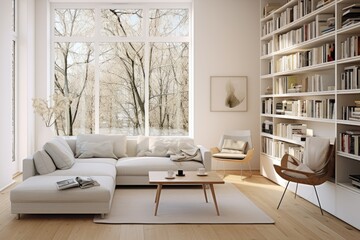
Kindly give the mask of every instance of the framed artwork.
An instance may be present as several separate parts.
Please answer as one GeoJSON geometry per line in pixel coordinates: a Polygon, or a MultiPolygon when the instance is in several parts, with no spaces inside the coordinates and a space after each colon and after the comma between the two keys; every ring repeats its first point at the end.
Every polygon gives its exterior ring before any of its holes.
{"type": "Polygon", "coordinates": [[[211,83],[210,88],[211,93],[210,94],[210,110],[216,112],[232,112],[247,111],[247,76],[212,76],[210,79],[211,83]]]}

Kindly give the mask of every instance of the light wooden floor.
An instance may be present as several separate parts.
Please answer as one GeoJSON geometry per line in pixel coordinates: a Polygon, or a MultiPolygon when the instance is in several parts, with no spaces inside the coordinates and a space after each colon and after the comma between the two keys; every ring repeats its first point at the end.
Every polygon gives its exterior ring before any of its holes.
{"type": "MultiPolygon", "coordinates": [[[[276,223],[272,224],[202,225],[183,224],[169,225],[120,225],[96,224],[92,222],[93,215],[23,215],[21,220],[16,220],[14,215],[10,214],[10,208],[9,193],[13,186],[0,193],[0,238],[5,240],[12,239],[73,239],[80,240],[99,239],[103,240],[112,239],[148,240],[152,239],[157,240],[173,239],[186,240],[201,240],[224,239],[228,240],[251,239],[312,239],[316,240],[321,239],[342,239],[351,240],[360,239],[360,231],[350,226],[325,212],[322,217],[318,207],[300,198],[294,199],[294,194],[290,192],[286,194],[280,209],[275,209],[282,194],[283,188],[257,174],[242,181],[240,176],[230,174],[224,180],[234,183],[244,193],[258,206],[274,219],[276,223]]],[[[16,179],[21,180],[21,176],[16,179]]]]}

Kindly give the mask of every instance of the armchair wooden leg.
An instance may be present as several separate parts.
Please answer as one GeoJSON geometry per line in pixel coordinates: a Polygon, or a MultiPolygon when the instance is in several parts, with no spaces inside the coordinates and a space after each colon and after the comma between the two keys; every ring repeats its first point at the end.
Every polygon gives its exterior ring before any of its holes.
{"type": "Polygon", "coordinates": [[[284,191],[281,198],[277,208],[278,210],[279,208],[284,196],[290,182],[289,180],[284,191]]]}
{"type": "Polygon", "coordinates": [[[313,185],[316,195],[320,210],[322,215],[324,215],[323,212],[320,202],[317,191],[315,185],[313,185]]]}

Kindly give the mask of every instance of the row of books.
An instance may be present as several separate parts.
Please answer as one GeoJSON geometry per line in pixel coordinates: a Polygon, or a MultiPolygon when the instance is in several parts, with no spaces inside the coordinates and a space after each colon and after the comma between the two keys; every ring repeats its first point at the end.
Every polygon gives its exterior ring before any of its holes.
{"type": "Polygon", "coordinates": [[[304,151],[303,147],[296,145],[280,141],[275,140],[271,138],[264,137],[263,139],[262,137],[262,152],[266,154],[274,157],[281,158],[285,153],[289,153],[290,154],[301,161],[303,157],[303,151],[304,151]]]}
{"type": "Polygon", "coordinates": [[[344,70],[341,74],[341,88],[342,90],[355,89],[360,89],[360,66],[358,65],[352,65],[354,66],[349,66],[344,68],[344,70]]]}
{"type": "Polygon", "coordinates": [[[275,115],[276,114],[293,116],[308,117],[315,118],[334,119],[335,113],[335,99],[310,100],[289,100],[284,100],[281,102],[276,103],[275,115]]]}
{"type": "MultiPolygon", "coordinates": [[[[282,27],[289,23],[293,22],[319,8],[332,1],[333,0],[321,1],[323,4],[319,4],[320,0],[299,0],[297,4],[291,7],[287,8],[277,17],[273,20],[269,20],[262,25],[262,36],[265,36],[282,27]]],[[[264,17],[267,16],[277,9],[283,5],[276,3],[268,3],[264,6],[263,15],[264,17]]]]}
{"type": "Polygon", "coordinates": [[[341,42],[341,48],[340,57],[341,59],[358,56],[360,55],[360,36],[352,36],[345,39],[345,40],[341,42]]]}
{"type": "Polygon", "coordinates": [[[276,37],[275,48],[277,50],[281,50],[303,42],[321,36],[321,35],[334,30],[334,26],[329,24],[327,19],[335,17],[333,14],[317,14],[314,21],[305,24],[301,27],[297,29],[292,30],[286,33],[278,35],[277,39],[276,37]]]}
{"type": "Polygon", "coordinates": [[[360,135],[360,131],[356,130],[347,130],[349,131],[339,133],[340,145],[340,151],[344,152],[345,153],[353,154],[359,156],[360,154],[360,140],[359,142],[360,135]]]}
{"type": "Polygon", "coordinates": [[[275,18],[275,30],[280,28],[290,23],[295,21],[300,18],[310,13],[319,8],[317,5],[318,0],[299,0],[297,4],[291,7],[286,8],[283,12],[281,12],[279,16],[275,18]]]}
{"type": "Polygon", "coordinates": [[[265,43],[263,43],[262,48],[262,56],[267,55],[273,52],[273,40],[271,40],[265,43]]]}
{"type": "Polygon", "coordinates": [[[348,6],[345,6],[342,10],[342,25],[343,27],[360,22],[360,3],[355,3],[348,6]]]}
{"type": "Polygon", "coordinates": [[[275,79],[275,94],[297,93],[298,92],[312,92],[327,91],[334,90],[335,86],[335,82],[334,75],[328,74],[314,74],[309,76],[301,77],[295,75],[279,77],[280,78],[275,79]]]}
{"type": "Polygon", "coordinates": [[[273,20],[270,20],[266,22],[262,25],[262,36],[265,36],[273,32],[274,30],[274,24],[273,20]]]}
{"type": "Polygon", "coordinates": [[[305,141],[305,138],[307,130],[307,126],[306,124],[290,123],[280,123],[276,124],[276,135],[280,137],[291,139],[295,141],[305,141]]]}
{"type": "Polygon", "coordinates": [[[313,48],[311,50],[300,52],[285,56],[283,56],[276,61],[276,72],[290,71],[304,67],[311,66],[327,62],[335,61],[335,43],[326,43],[319,47],[313,48]]]}

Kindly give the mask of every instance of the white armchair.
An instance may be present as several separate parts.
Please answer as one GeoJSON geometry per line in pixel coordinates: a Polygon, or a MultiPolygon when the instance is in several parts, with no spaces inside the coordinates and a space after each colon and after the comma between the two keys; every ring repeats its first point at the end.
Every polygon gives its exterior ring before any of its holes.
{"type": "Polygon", "coordinates": [[[228,131],[224,133],[220,141],[218,146],[211,148],[212,158],[217,161],[227,162],[231,162],[240,163],[241,171],[242,176],[242,169],[241,164],[248,164],[251,173],[252,175],[250,162],[254,154],[254,150],[251,139],[251,130],[236,130],[234,131],[228,131]]]}

